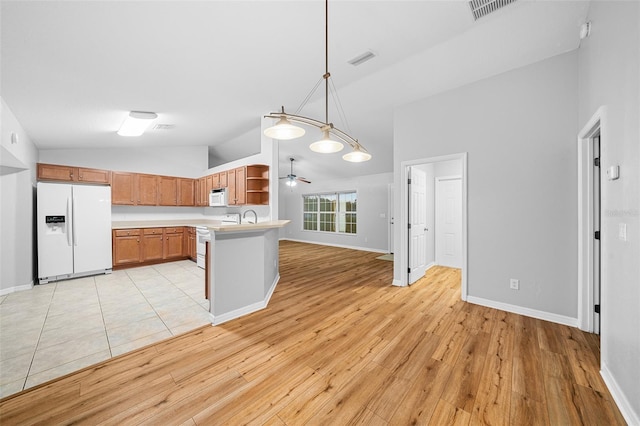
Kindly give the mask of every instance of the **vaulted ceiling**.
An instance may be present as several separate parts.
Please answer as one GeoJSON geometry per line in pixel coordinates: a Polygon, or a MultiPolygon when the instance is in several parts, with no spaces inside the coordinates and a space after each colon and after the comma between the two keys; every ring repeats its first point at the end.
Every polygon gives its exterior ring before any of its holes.
{"type": "MultiPolygon", "coordinates": [[[[221,163],[258,150],[261,116],[284,105],[292,113],[324,73],[324,2],[318,0],[264,1],[1,1],[1,95],[39,149],[144,146],[208,146],[221,163]],[[114,133],[130,110],[153,111],[159,115],[156,123],[176,125],[172,130],[152,130],[137,138],[123,138],[114,133]]],[[[336,177],[391,172],[394,107],[578,48],[579,28],[588,13],[588,1],[519,1],[474,22],[467,1],[357,1],[335,0],[329,2],[329,67],[348,122],[341,122],[330,103],[330,120],[359,140],[374,157],[370,162],[358,164],[344,162],[339,154],[322,155],[311,152],[307,146],[321,135],[310,127],[302,140],[280,142],[281,174],[289,170],[288,156],[297,158],[296,169],[311,181],[327,174],[336,177]],[[356,67],[348,61],[369,49],[378,56],[356,67]]],[[[320,119],[324,117],[324,92],[320,89],[300,113],[320,119]]]]}

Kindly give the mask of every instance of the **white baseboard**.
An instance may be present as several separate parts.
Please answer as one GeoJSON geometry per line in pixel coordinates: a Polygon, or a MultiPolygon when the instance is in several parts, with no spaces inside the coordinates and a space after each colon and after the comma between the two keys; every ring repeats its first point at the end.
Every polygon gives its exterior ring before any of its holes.
{"type": "Polygon", "coordinates": [[[363,251],[379,253],[387,254],[389,250],[383,249],[377,249],[346,245],[329,243],[318,242],[312,241],[295,239],[287,238],[280,238],[280,240],[283,240],[297,242],[335,247],[344,248],[363,251]]]}
{"type": "Polygon", "coordinates": [[[394,286],[403,287],[402,282],[401,284],[401,280],[397,279],[393,279],[392,284],[394,286]]]}
{"type": "Polygon", "coordinates": [[[623,392],[619,386],[604,361],[602,364],[600,373],[609,391],[628,425],[640,425],[640,415],[636,413],[623,392]]]}
{"type": "Polygon", "coordinates": [[[210,312],[210,319],[213,325],[219,325],[225,322],[256,312],[265,308],[268,304],[278,282],[280,278],[279,273],[275,278],[269,290],[262,301],[259,301],[254,303],[220,315],[215,316],[210,312]]]}
{"type": "Polygon", "coordinates": [[[28,290],[32,289],[34,285],[33,281],[32,281],[27,284],[11,287],[4,289],[0,289],[0,296],[4,296],[15,292],[28,290]]]}
{"type": "Polygon", "coordinates": [[[425,269],[425,273],[430,269],[435,266],[436,266],[436,263],[434,262],[432,262],[428,264],[425,269]]]}
{"type": "Polygon", "coordinates": [[[467,298],[467,302],[497,309],[530,317],[578,328],[578,322],[577,318],[574,318],[547,312],[509,304],[477,297],[469,295],[467,298]]]}

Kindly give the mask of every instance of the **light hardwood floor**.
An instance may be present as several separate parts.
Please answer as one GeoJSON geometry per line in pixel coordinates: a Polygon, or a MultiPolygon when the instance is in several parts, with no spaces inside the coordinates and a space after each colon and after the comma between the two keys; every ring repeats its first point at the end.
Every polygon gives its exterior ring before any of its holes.
{"type": "Polygon", "coordinates": [[[423,424],[602,425],[625,424],[599,374],[599,337],[568,327],[462,302],[460,298],[460,275],[457,269],[433,268],[411,288],[391,287],[393,262],[374,259],[379,254],[291,242],[280,243],[281,279],[267,309],[217,327],[207,326],[99,364],[0,401],[0,424],[29,424],[199,424],[338,425],[349,424],[384,425],[423,424]]]}

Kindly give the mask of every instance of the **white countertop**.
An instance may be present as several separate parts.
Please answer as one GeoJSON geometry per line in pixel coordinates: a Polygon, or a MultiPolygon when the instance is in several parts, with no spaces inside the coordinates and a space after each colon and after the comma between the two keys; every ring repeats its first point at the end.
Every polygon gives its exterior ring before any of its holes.
{"type": "Polygon", "coordinates": [[[112,222],[112,229],[123,229],[144,228],[157,227],[204,226],[216,232],[231,232],[259,230],[285,227],[291,220],[276,220],[260,222],[256,224],[249,223],[235,224],[228,224],[218,220],[182,219],[184,220],[166,220],[122,221],[116,221],[112,222]]]}

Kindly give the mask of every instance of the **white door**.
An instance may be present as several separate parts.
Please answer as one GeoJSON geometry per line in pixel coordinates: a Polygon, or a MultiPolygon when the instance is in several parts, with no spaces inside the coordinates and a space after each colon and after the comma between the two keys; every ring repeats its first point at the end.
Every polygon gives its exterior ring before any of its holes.
{"type": "Polygon", "coordinates": [[[409,278],[408,283],[411,284],[424,276],[426,269],[426,234],[427,230],[426,223],[426,173],[414,167],[410,167],[408,173],[410,181],[409,186],[409,246],[409,278]]]}
{"type": "Polygon", "coordinates": [[[388,184],[388,212],[387,216],[388,222],[388,253],[393,254],[394,252],[394,219],[394,188],[393,184],[388,184]]]}
{"type": "Polygon", "coordinates": [[[106,186],[73,185],[73,216],[72,231],[74,251],[74,273],[80,273],[103,270],[112,268],[111,210],[111,188],[106,186]]]}
{"type": "Polygon", "coordinates": [[[73,273],[73,253],[71,227],[72,217],[72,185],[40,182],[37,185],[37,222],[38,244],[38,278],[44,278],[73,273]]]}
{"type": "Polygon", "coordinates": [[[435,242],[436,264],[449,267],[462,268],[462,181],[460,177],[443,177],[441,178],[436,178],[436,203],[435,208],[436,214],[435,229],[436,237],[435,242]]]}

